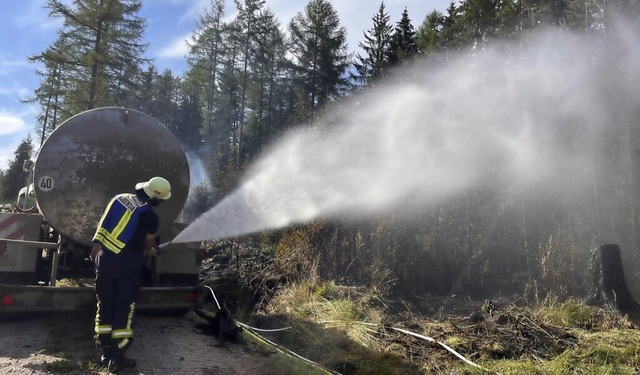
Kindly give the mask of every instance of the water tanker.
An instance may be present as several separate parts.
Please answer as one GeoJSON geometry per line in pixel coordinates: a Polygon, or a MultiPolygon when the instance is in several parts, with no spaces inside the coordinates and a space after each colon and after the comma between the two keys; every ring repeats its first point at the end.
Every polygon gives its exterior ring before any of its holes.
{"type": "MultiPolygon", "coordinates": [[[[177,221],[189,191],[189,166],[185,153],[175,136],[159,121],[141,112],[124,108],[106,107],[83,112],[69,119],[56,128],[43,144],[33,164],[25,164],[33,183],[21,191],[15,208],[0,213],[0,313],[31,311],[59,311],[92,308],[95,298],[92,285],[95,270],[93,262],[88,258],[93,233],[107,203],[115,194],[132,191],[136,183],[147,180],[154,176],[163,176],[172,183],[172,197],[156,209],[161,221],[159,241],[170,241],[184,226],[177,221]]],[[[178,248],[164,248],[160,256],[146,259],[141,297],[137,305],[142,309],[187,309],[195,306],[200,261],[204,253],[196,247],[182,246],[178,248]]]]}

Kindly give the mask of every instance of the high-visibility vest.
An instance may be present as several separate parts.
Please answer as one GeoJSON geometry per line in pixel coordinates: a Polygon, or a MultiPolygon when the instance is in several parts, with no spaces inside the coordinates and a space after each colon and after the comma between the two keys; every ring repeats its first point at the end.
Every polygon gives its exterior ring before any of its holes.
{"type": "Polygon", "coordinates": [[[125,193],[117,195],[110,201],[101,218],[93,238],[94,242],[99,242],[105,247],[117,254],[121,252],[134,235],[139,219],[141,213],[152,209],[148,203],[142,201],[134,194],[125,193]]]}

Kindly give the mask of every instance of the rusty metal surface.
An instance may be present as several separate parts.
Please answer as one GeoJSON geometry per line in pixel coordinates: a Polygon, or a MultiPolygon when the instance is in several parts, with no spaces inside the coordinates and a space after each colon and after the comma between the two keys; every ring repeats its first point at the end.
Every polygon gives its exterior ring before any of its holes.
{"type": "Polygon", "coordinates": [[[187,158],[178,140],[162,123],[143,113],[130,109],[107,107],[87,111],[70,118],[53,131],[38,153],[34,169],[34,178],[36,197],[42,214],[51,225],[64,236],[83,244],[89,244],[101,215],[109,200],[116,194],[134,191],[135,184],[156,176],[165,177],[172,184],[172,198],[155,209],[160,216],[161,232],[167,232],[179,214],[187,198],[189,187],[189,170],[187,158]]]}

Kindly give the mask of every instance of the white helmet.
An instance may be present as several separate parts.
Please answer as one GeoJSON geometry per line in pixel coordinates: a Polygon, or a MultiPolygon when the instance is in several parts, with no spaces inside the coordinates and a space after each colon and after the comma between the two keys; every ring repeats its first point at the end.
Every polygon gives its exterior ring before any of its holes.
{"type": "Polygon", "coordinates": [[[151,198],[155,198],[163,200],[168,200],[171,196],[171,186],[169,182],[164,178],[156,176],[145,182],[136,183],[135,188],[137,190],[141,189],[151,198]]]}

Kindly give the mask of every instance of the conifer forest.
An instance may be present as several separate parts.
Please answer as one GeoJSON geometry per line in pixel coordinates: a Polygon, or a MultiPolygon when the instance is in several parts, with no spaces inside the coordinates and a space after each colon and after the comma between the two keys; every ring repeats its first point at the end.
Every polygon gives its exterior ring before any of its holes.
{"type": "Polygon", "coordinates": [[[65,22],[51,46],[28,56],[41,81],[27,101],[39,107],[38,123],[32,137],[16,151],[16,159],[3,174],[4,197],[8,200],[22,183],[17,159],[32,152],[62,122],[80,112],[104,106],[126,107],[146,113],[169,127],[188,153],[198,159],[210,178],[193,189],[181,217],[188,223],[216,205],[269,162],[271,179],[280,180],[274,189],[264,180],[253,187],[277,197],[278,206],[290,205],[294,219],[233,238],[239,252],[248,250],[287,279],[301,279],[311,275],[343,283],[373,285],[407,295],[464,295],[479,299],[495,293],[553,293],[560,296],[587,296],[591,280],[591,251],[603,243],[619,244],[630,289],[640,296],[640,110],[640,3],[633,0],[453,0],[445,12],[388,14],[383,0],[361,36],[357,53],[349,53],[341,18],[329,0],[309,0],[292,19],[277,19],[264,0],[235,0],[235,9],[226,9],[224,0],[213,0],[194,27],[184,74],[158,70],[145,54],[145,19],[138,16],[143,0],[47,0],[47,12],[65,22]],[[309,140],[284,157],[287,140],[306,133],[309,140]],[[290,186],[303,186],[295,197],[290,186]]]}

